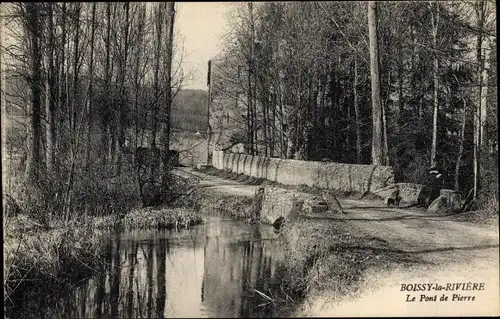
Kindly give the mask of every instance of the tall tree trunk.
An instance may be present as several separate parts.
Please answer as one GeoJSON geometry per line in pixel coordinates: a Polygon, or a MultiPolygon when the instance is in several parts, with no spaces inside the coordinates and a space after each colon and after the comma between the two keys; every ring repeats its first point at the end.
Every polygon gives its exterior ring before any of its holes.
{"type": "Polygon", "coordinates": [[[368,22],[369,36],[371,76],[372,106],[373,129],[372,136],[372,164],[377,165],[383,165],[384,159],[382,140],[382,110],[380,92],[379,56],[378,55],[377,24],[377,5],[375,1],[368,1],[368,22]]]}
{"type": "Polygon", "coordinates": [[[271,103],[270,105],[272,109],[271,110],[271,120],[270,118],[271,123],[270,127],[271,127],[270,135],[271,135],[270,156],[270,157],[274,157],[275,156],[276,144],[275,146],[276,140],[276,118],[277,98],[277,94],[276,89],[273,89],[273,91],[271,99],[271,103]]]}
{"type": "Polygon", "coordinates": [[[473,193],[474,198],[477,198],[480,186],[480,175],[481,171],[480,167],[481,155],[481,146],[482,142],[481,139],[482,135],[481,131],[482,127],[481,122],[481,116],[483,77],[482,75],[484,66],[484,60],[482,55],[483,47],[483,30],[485,19],[486,2],[482,0],[475,3],[478,33],[477,36],[477,45],[476,50],[477,70],[476,74],[477,84],[477,90],[476,111],[474,115],[474,155],[473,170],[474,174],[473,193]]]}
{"type": "MultiPolygon", "coordinates": [[[[144,51],[144,22],[139,22],[138,27],[138,48],[136,54],[134,76],[134,109],[135,113],[134,120],[135,127],[134,142],[134,163],[136,163],[136,151],[139,143],[138,139],[139,133],[139,93],[141,88],[141,84],[139,78],[140,67],[141,59],[143,55],[144,51]]],[[[139,21],[145,21],[146,21],[146,5],[141,5],[139,9],[139,21]]]]}
{"type": "MultiPolygon", "coordinates": [[[[253,116],[252,115],[252,109],[251,105],[252,101],[251,94],[251,78],[250,71],[248,71],[247,78],[248,78],[247,85],[248,85],[247,92],[247,105],[246,126],[246,139],[247,137],[246,146],[246,152],[249,154],[253,154],[253,141],[252,124],[251,126],[253,116]]],[[[250,60],[248,64],[250,70],[250,60]]]]}
{"type": "Polygon", "coordinates": [[[384,96],[382,99],[382,105],[381,103],[382,111],[382,117],[383,139],[383,149],[384,161],[384,165],[390,165],[389,153],[388,140],[388,123],[386,113],[388,109],[388,107],[387,107],[389,99],[391,83],[391,76],[392,74],[390,70],[387,73],[387,85],[386,83],[387,89],[383,91],[385,92],[384,96]]]}
{"type": "Polygon", "coordinates": [[[353,94],[353,101],[355,114],[356,128],[356,163],[360,165],[362,160],[361,157],[361,119],[359,107],[358,84],[359,77],[358,74],[358,63],[355,57],[354,64],[354,71],[353,94]]]}
{"type": "Polygon", "coordinates": [[[123,4],[125,12],[125,19],[124,24],[125,24],[122,59],[120,64],[119,77],[120,92],[118,110],[118,119],[116,128],[117,138],[117,142],[115,145],[115,175],[121,175],[122,155],[125,144],[125,109],[127,100],[126,83],[127,68],[129,45],[129,27],[130,23],[129,18],[130,6],[130,2],[124,2],[123,4]]]}
{"type": "Polygon", "coordinates": [[[459,191],[459,179],[460,169],[462,158],[464,147],[464,141],[466,124],[467,114],[467,108],[466,101],[465,97],[462,97],[463,103],[463,115],[460,134],[459,148],[455,169],[455,182],[454,187],[455,191],[459,191]]]}
{"type": "Polygon", "coordinates": [[[416,53],[417,45],[417,40],[416,38],[413,24],[411,24],[410,27],[410,31],[412,43],[411,50],[412,50],[411,55],[410,63],[411,67],[410,86],[410,94],[413,104],[412,106],[414,111],[419,113],[419,119],[421,119],[419,109],[419,101],[417,100],[416,87],[416,59],[417,51],[416,53]]]}
{"type": "Polygon", "coordinates": [[[96,24],[95,20],[96,16],[96,5],[95,1],[92,5],[91,35],[90,46],[89,80],[87,103],[87,142],[89,143],[86,148],[85,164],[85,168],[87,171],[90,160],[90,157],[92,145],[91,143],[92,123],[92,106],[93,88],[94,66],[93,68],[94,56],[94,50],[95,28],[96,24]]]}
{"type": "Polygon", "coordinates": [[[280,69],[278,72],[278,76],[279,86],[278,84],[279,92],[278,103],[279,103],[280,135],[280,157],[286,160],[287,156],[287,142],[285,137],[286,129],[287,131],[286,124],[286,117],[284,113],[284,82],[282,76],[281,77],[282,72],[280,69]]]}
{"type": "Polygon", "coordinates": [[[267,113],[269,101],[269,95],[264,88],[265,84],[262,78],[264,77],[260,77],[261,95],[262,106],[263,120],[263,130],[264,152],[264,156],[267,157],[268,155],[269,142],[268,139],[268,128],[269,130],[267,116],[268,118],[268,113],[267,113]]]}
{"type": "MultiPolygon", "coordinates": [[[[111,73],[110,69],[111,47],[110,37],[111,35],[111,3],[107,1],[106,8],[106,34],[105,47],[106,55],[105,53],[104,90],[104,98],[107,103],[106,108],[109,108],[111,100],[110,97],[110,91],[111,73]]],[[[106,116],[101,117],[101,149],[103,150],[102,159],[102,163],[104,167],[107,165],[109,154],[109,145],[110,117],[108,116],[109,110],[105,110],[106,116]]]]}
{"type": "Polygon", "coordinates": [[[29,146],[26,171],[28,179],[36,183],[40,177],[41,161],[41,89],[42,85],[41,66],[42,59],[41,44],[41,29],[42,25],[40,21],[40,5],[36,3],[26,3],[27,19],[27,25],[30,44],[31,75],[30,78],[31,102],[30,132],[29,137],[29,146]]]}
{"type": "Polygon", "coordinates": [[[487,131],[488,99],[489,76],[490,60],[489,58],[490,54],[489,40],[486,36],[483,40],[482,48],[484,52],[482,61],[483,65],[481,75],[482,80],[481,83],[481,89],[480,112],[479,116],[480,120],[480,142],[481,150],[484,150],[487,145],[487,131]]]}
{"type": "Polygon", "coordinates": [[[78,81],[79,75],[78,77],[79,68],[78,63],[79,59],[80,31],[80,17],[81,3],[75,3],[75,28],[74,49],[73,72],[73,89],[72,104],[71,121],[72,131],[71,129],[72,139],[75,139],[77,124],[77,114],[79,103],[78,81]]]}
{"type": "Polygon", "coordinates": [[[344,159],[346,160],[350,163],[352,159],[351,154],[351,149],[352,151],[351,144],[352,122],[351,111],[351,106],[349,102],[345,107],[347,108],[347,113],[346,132],[346,144],[345,142],[346,150],[345,155],[348,156],[344,159]]]}
{"type": "Polygon", "coordinates": [[[54,36],[53,13],[53,3],[47,3],[47,17],[48,21],[47,40],[47,52],[46,67],[47,71],[46,80],[46,91],[45,96],[46,100],[45,104],[46,108],[46,157],[47,173],[52,174],[54,170],[55,149],[56,139],[56,128],[55,124],[56,112],[56,100],[57,98],[56,93],[54,55],[54,36]]]}
{"type": "Polygon", "coordinates": [[[432,167],[437,165],[437,142],[438,120],[439,103],[438,99],[439,81],[439,64],[436,51],[437,53],[438,47],[437,40],[439,20],[439,4],[436,2],[434,2],[435,6],[435,11],[434,13],[431,7],[432,37],[433,35],[433,81],[434,85],[433,98],[434,99],[433,106],[433,128],[432,135],[431,156],[430,165],[432,167]]]}
{"type": "Polygon", "coordinates": [[[323,78],[321,75],[318,80],[317,97],[315,104],[315,109],[313,119],[314,126],[317,127],[319,126],[321,115],[321,110],[324,97],[324,89],[323,91],[324,83],[323,78]]]}
{"type": "MultiPolygon", "coordinates": [[[[59,45],[60,49],[60,66],[58,80],[58,100],[57,125],[57,129],[56,136],[59,137],[56,141],[57,142],[56,147],[59,153],[62,153],[62,143],[61,143],[64,139],[65,133],[64,135],[65,112],[67,110],[66,99],[66,93],[67,95],[66,86],[67,71],[66,66],[66,37],[67,39],[66,30],[66,3],[63,3],[61,17],[62,15],[61,28],[61,41],[59,45]]],[[[57,171],[59,171],[59,162],[57,158],[55,158],[57,171]]]]}
{"type": "Polygon", "coordinates": [[[254,30],[253,7],[253,3],[249,1],[248,6],[250,19],[249,20],[249,29],[250,55],[248,64],[249,68],[248,75],[248,103],[250,120],[249,121],[249,135],[251,136],[250,141],[250,151],[252,155],[256,155],[256,134],[255,130],[256,126],[255,120],[257,115],[255,114],[256,108],[254,104],[254,91],[253,87],[256,83],[252,83],[255,64],[254,57],[254,30]]]}
{"type": "MultiPolygon", "coordinates": [[[[257,60],[255,56],[255,31],[252,32],[252,67],[253,65],[252,73],[253,83],[252,88],[253,92],[252,95],[253,99],[252,103],[253,109],[253,117],[252,124],[253,122],[254,142],[254,149],[255,155],[259,155],[260,153],[259,129],[258,116],[259,112],[258,110],[259,104],[257,101],[257,77],[258,71],[257,64],[257,60]]],[[[252,16],[252,29],[254,30],[254,26],[253,15],[252,16]]]]}
{"type": "Polygon", "coordinates": [[[403,73],[404,69],[403,58],[403,53],[401,39],[398,43],[398,75],[397,73],[398,79],[398,107],[397,112],[398,110],[397,117],[397,131],[399,134],[402,121],[402,117],[404,109],[404,102],[403,85],[404,77],[403,73]]]}
{"type": "Polygon", "coordinates": [[[383,136],[383,149],[384,161],[384,165],[390,165],[389,155],[388,146],[388,140],[387,125],[386,108],[386,104],[387,100],[382,103],[382,116],[383,136]]]}
{"type": "Polygon", "coordinates": [[[162,4],[158,4],[157,9],[155,20],[156,30],[155,49],[154,64],[153,68],[154,76],[153,80],[154,94],[154,102],[152,110],[152,125],[150,143],[150,147],[152,150],[156,148],[156,137],[158,129],[158,120],[159,104],[160,94],[159,81],[160,61],[162,45],[162,35],[163,15],[162,4]]]}
{"type": "Polygon", "coordinates": [[[164,119],[164,128],[162,133],[163,139],[163,146],[166,151],[168,151],[170,147],[171,114],[172,108],[172,66],[173,54],[174,34],[175,12],[175,2],[172,1],[167,3],[167,11],[166,16],[168,20],[166,25],[167,29],[166,31],[167,37],[166,68],[165,66],[166,77],[166,81],[165,85],[166,87],[164,119]]]}
{"type": "Polygon", "coordinates": [[[301,146],[301,140],[303,116],[302,107],[302,94],[303,90],[302,81],[302,74],[300,70],[299,72],[296,86],[297,88],[296,99],[294,109],[295,118],[294,121],[295,125],[293,125],[293,134],[292,139],[293,143],[290,148],[290,158],[300,160],[301,158],[300,150],[301,146]]]}

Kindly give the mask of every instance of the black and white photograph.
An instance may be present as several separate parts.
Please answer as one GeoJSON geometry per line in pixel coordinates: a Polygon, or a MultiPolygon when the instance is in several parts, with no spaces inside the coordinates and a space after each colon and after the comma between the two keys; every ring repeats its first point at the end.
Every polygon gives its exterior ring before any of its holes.
{"type": "Polygon", "coordinates": [[[219,318],[437,316],[500,316],[500,281],[496,2],[492,0],[454,0],[450,1],[290,1],[190,2],[4,2],[0,4],[0,75],[4,318],[219,318]]]}

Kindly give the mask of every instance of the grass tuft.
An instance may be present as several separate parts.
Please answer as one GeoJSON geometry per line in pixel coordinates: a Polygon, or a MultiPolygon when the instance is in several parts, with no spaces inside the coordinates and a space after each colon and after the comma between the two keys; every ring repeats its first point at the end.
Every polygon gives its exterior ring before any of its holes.
{"type": "Polygon", "coordinates": [[[152,208],[140,208],[132,211],[125,215],[121,219],[121,225],[126,229],[158,229],[187,228],[202,223],[203,219],[201,215],[192,211],[180,208],[169,209],[163,208],[158,209],[152,208]]]}
{"type": "Polygon", "coordinates": [[[21,291],[26,291],[26,285],[33,287],[35,282],[41,285],[56,281],[61,282],[68,281],[72,278],[84,275],[92,271],[99,262],[103,252],[103,248],[100,242],[101,233],[89,224],[79,223],[77,227],[73,226],[62,228],[50,228],[40,229],[40,225],[25,215],[10,218],[5,230],[4,255],[5,266],[4,271],[4,300],[8,301],[14,295],[21,291]]]}

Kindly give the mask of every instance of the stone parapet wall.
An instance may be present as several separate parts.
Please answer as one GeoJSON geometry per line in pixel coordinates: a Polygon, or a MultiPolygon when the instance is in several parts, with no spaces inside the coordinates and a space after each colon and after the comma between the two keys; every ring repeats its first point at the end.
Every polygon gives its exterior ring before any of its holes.
{"type": "Polygon", "coordinates": [[[291,159],[268,158],[243,154],[225,152],[217,150],[213,152],[213,159],[212,164],[215,168],[259,178],[263,178],[287,185],[304,185],[349,192],[357,192],[362,193],[369,192],[373,192],[385,186],[394,182],[394,175],[393,168],[389,166],[364,165],[310,161],[291,160],[291,159]]]}

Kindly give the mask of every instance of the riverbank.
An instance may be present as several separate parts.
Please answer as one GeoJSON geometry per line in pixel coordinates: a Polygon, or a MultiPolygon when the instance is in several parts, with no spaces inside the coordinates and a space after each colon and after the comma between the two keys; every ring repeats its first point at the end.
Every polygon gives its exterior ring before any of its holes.
{"type": "Polygon", "coordinates": [[[114,214],[102,217],[84,217],[67,222],[54,220],[45,225],[40,224],[32,218],[22,214],[8,218],[4,225],[4,300],[7,307],[15,306],[19,301],[36,299],[34,292],[62,288],[89,276],[93,275],[100,265],[104,252],[101,240],[104,233],[114,231],[138,229],[185,229],[204,222],[201,214],[182,208],[139,208],[122,215],[114,214]]]}
{"type": "Polygon", "coordinates": [[[286,270],[284,280],[291,294],[300,297],[294,310],[295,314],[310,315],[318,315],[318,313],[311,314],[313,306],[310,301],[320,299],[327,305],[337,302],[346,298],[359,298],[362,294],[362,286],[367,272],[376,269],[383,269],[389,271],[398,267],[408,267],[422,261],[418,258],[402,251],[395,251],[388,249],[384,242],[376,237],[354,233],[337,221],[299,217],[299,218],[286,223],[280,235],[282,244],[286,255],[284,266],[286,270]]]}
{"type": "MultiPolygon", "coordinates": [[[[286,221],[280,235],[282,248],[286,256],[280,272],[282,284],[272,299],[291,316],[337,316],[341,308],[344,316],[369,315],[380,305],[391,308],[391,300],[398,302],[397,312],[385,312],[385,315],[428,314],[445,312],[451,314],[495,313],[496,308],[491,306],[492,296],[498,296],[499,289],[497,277],[490,275],[498,270],[498,227],[461,220],[461,214],[456,215],[438,216],[417,208],[387,208],[380,199],[365,196],[360,200],[357,195],[338,198],[345,210],[345,214],[325,216],[302,216],[286,221]],[[401,282],[427,282],[429,277],[435,283],[453,282],[458,274],[463,274],[462,281],[489,282],[489,289],[481,294],[481,300],[472,306],[466,303],[453,303],[452,307],[427,307],[405,303],[405,294],[400,291],[401,282]],[[392,297],[385,302],[384,294],[389,291],[392,297]],[[359,299],[365,308],[358,309],[356,305],[359,299]],[[446,269],[454,270],[447,274],[446,269]],[[376,291],[383,292],[376,296],[376,291]],[[481,307],[489,311],[481,311],[481,307]]],[[[204,181],[204,187],[214,193],[244,194],[248,197],[260,187],[266,185],[266,181],[249,180],[246,176],[209,169],[210,176],[200,173],[199,177],[204,181]],[[221,179],[227,175],[231,180],[221,179]]],[[[268,294],[261,299],[269,301],[268,294]]],[[[302,187],[302,192],[308,191],[302,187]]]]}
{"type": "MultiPolygon", "coordinates": [[[[476,274],[476,269],[467,269],[472,260],[481,265],[498,265],[498,230],[491,230],[475,224],[455,221],[454,216],[433,216],[420,210],[406,209],[389,209],[378,204],[377,200],[365,201],[338,197],[347,213],[319,216],[300,216],[286,221],[279,234],[279,251],[284,253],[285,258],[279,267],[277,283],[266,289],[247,287],[247,291],[261,298],[261,303],[275,308],[274,313],[281,313],[293,316],[306,316],[337,315],[336,305],[347,300],[363,299],[371,287],[376,286],[373,278],[384,276],[381,285],[391,282],[390,290],[399,287],[403,279],[424,281],[426,274],[457,268],[470,274],[476,274]],[[402,275],[396,278],[392,275],[397,271],[402,275]]],[[[129,213],[100,219],[73,222],[74,233],[54,236],[54,240],[39,238],[37,232],[61,232],[65,225],[44,231],[43,226],[34,224],[15,227],[20,234],[29,234],[32,227],[32,247],[38,245],[38,250],[49,251],[61,241],[62,254],[67,255],[68,265],[61,270],[72,268],[75,273],[82,275],[93,266],[88,260],[100,260],[101,248],[94,245],[95,254],[91,257],[80,254],[93,246],[77,247],[90,242],[92,234],[96,235],[94,240],[98,242],[98,234],[122,227],[130,229],[161,228],[175,227],[177,220],[177,229],[189,227],[210,213],[224,213],[241,220],[253,222],[258,205],[257,192],[260,186],[242,184],[234,181],[211,177],[200,173],[198,177],[200,181],[191,193],[176,204],[176,208],[133,210],[129,213]]],[[[56,267],[54,271],[58,277],[46,276],[46,281],[67,277],[74,281],[76,277],[68,276],[56,267]]],[[[401,299],[406,296],[400,292],[395,292],[393,297],[401,299]]],[[[25,290],[31,293],[36,290],[27,285],[25,290]]],[[[347,307],[343,310],[357,311],[355,307],[347,307]]],[[[452,279],[441,276],[441,283],[452,279]]],[[[238,223],[244,227],[260,227],[238,223]]],[[[345,315],[357,315],[355,311],[345,315]]],[[[496,295],[490,288],[489,294],[496,295]]],[[[381,302],[379,294],[377,302],[381,302]]],[[[37,260],[38,265],[44,265],[37,260]]]]}
{"type": "MultiPolygon", "coordinates": [[[[273,299],[268,294],[262,296],[263,301],[270,301],[290,315],[306,309],[304,301],[319,296],[325,297],[331,301],[350,296],[359,295],[359,289],[364,273],[369,269],[379,267],[389,268],[396,265],[417,263],[417,260],[404,253],[391,253],[369,243],[376,243],[378,239],[367,236],[356,236],[336,221],[300,217],[286,222],[279,235],[280,240],[279,244],[285,252],[285,258],[280,269],[281,285],[275,290],[273,299]]],[[[202,201],[210,201],[202,205],[216,209],[230,211],[232,216],[239,216],[243,218],[250,218],[254,215],[247,209],[255,200],[255,196],[251,198],[246,196],[226,195],[219,191],[208,189],[200,193],[202,201]]],[[[274,186],[293,191],[315,195],[321,194],[322,189],[303,185],[295,186],[285,185],[263,179],[258,179],[241,174],[225,172],[214,168],[205,168],[198,171],[211,175],[249,185],[266,186],[274,186]]],[[[337,196],[344,198],[359,198],[363,194],[335,192],[337,196]]],[[[375,200],[382,201],[377,196],[367,196],[375,200]]]]}
{"type": "Polygon", "coordinates": [[[4,228],[4,300],[6,309],[15,313],[15,308],[24,307],[33,300],[41,299],[36,295],[43,291],[49,292],[69,285],[93,274],[101,259],[103,252],[100,242],[100,231],[88,224],[70,224],[47,228],[39,224],[24,214],[9,218],[4,228]]]}

